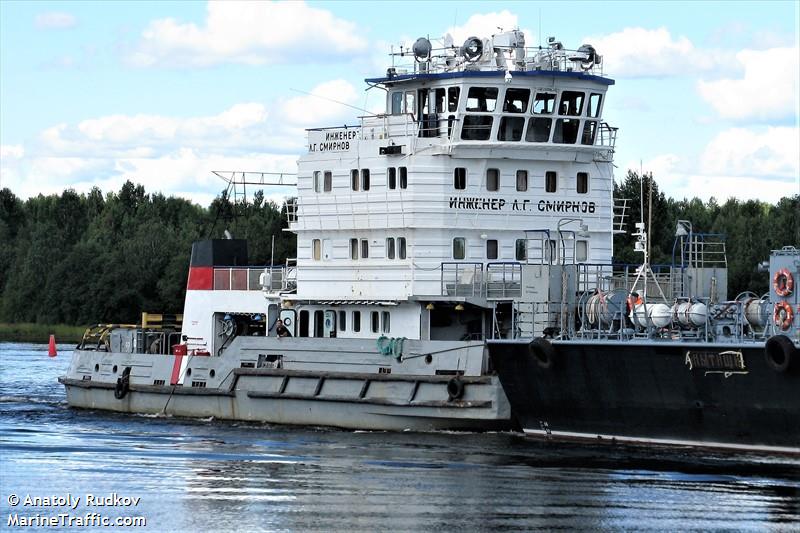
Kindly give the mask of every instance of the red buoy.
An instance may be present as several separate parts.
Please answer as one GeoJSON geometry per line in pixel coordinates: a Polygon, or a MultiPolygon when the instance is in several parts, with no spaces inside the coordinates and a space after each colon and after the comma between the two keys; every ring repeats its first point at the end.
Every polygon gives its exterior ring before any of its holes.
{"type": "Polygon", "coordinates": [[[55,336],[51,334],[49,339],[48,356],[51,357],[56,357],[57,355],[57,351],[56,347],[55,336]]]}

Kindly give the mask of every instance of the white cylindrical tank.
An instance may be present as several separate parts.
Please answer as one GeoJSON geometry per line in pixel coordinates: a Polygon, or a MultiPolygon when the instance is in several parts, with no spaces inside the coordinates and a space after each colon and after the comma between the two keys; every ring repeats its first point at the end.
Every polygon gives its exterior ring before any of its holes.
{"type": "Polygon", "coordinates": [[[647,317],[647,307],[650,307],[643,304],[635,305],[631,313],[631,319],[634,325],[641,328],[646,328],[648,324],[647,317]]]}
{"type": "Polygon", "coordinates": [[[698,327],[705,325],[706,321],[707,313],[707,307],[705,304],[698,302],[692,304],[689,308],[688,313],[688,318],[691,324],[692,325],[698,327]]]}
{"type": "Polygon", "coordinates": [[[670,307],[662,303],[659,303],[648,306],[648,312],[651,323],[658,328],[662,328],[667,326],[670,324],[672,316],[672,312],[670,307]]]}
{"type": "Polygon", "coordinates": [[[673,307],[673,312],[679,323],[681,325],[685,327],[691,327],[691,322],[688,316],[688,312],[691,307],[691,302],[677,302],[673,307]]]}

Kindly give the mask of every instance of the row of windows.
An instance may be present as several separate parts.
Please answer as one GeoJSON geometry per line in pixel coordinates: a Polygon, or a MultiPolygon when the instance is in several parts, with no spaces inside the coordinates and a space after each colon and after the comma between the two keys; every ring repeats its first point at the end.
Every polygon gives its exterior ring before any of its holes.
{"type": "MultiPolygon", "coordinates": [[[[462,237],[455,237],[452,243],[452,258],[455,260],[464,260],[466,257],[466,238],[462,237]]],[[[485,250],[485,258],[488,260],[495,260],[499,259],[499,243],[497,239],[486,239],[485,250]]],[[[575,262],[585,262],[588,257],[588,241],[584,240],[577,240],[575,250],[575,262]]],[[[514,248],[515,250],[515,260],[524,262],[527,258],[527,239],[516,239],[514,248]]],[[[557,257],[556,240],[549,240],[549,249],[545,249],[545,258],[549,260],[557,257]]]]}
{"type": "MultiPolygon", "coordinates": [[[[565,90],[560,92],[560,100],[558,91],[551,90],[535,91],[531,104],[531,89],[510,87],[504,91],[502,113],[527,114],[530,102],[530,113],[536,115],[553,115],[556,111],[556,102],[559,101],[557,114],[561,116],[586,116],[590,118],[599,118],[603,94],[590,92],[587,99],[585,91],[565,90]],[[584,102],[588,102],[584,113],[584,102]]],[[[499,87],[469,87],[467,95],[465,111],[484,113],[495,111],[499,94],[499,87]]],[[[417,114],[417,91],[393,91],[389,98],[389,112],[394,115],[406,113],[417,114]]],[[[433,89],[435,109],[435,113],[457,112],[460,93],[459,87],[433,89]]],[[[434,110],[427,110],[429,89],[419,89],[421,113],[432,113],[434,110]]]]}
{"type": "MultiPolygon", "coordinates": [[[[407,189],[408,185],[408,178],[407,167],[391,167],[387,168],[387,185],[389,189],[407,189]]],[[[351,190],[356,191],[368,191],[370,188],[370,169],[351,169],[351,190]]],[[[332,171],[327,170],[325,171],[315,171],[312,173],[313,189],[316,192],[332,192],[332,171]]]]}
{"type": "MultiPolygon", "coordinates": [[[[499,191],[500,187],[500,173],[499,169],[493,168],[486,169],[486,187],[487,191],[499,191]]],[[[453,183],[454,189],[463,190],[467,188],[467,169],[463,167],[456,167],[454,170],[454,178],[453,183]]],[[[544,186],[546,192],[553,193],[557,191],[558,177],[556,171],[546,171],[544,178],[544,186]]],[[[586,172],[578,172],[576,175],[576,187],[577,193],[584,194],[588,193],[589,187],[589,174],[586,172]]],[[[515,175],[516,179],[516,190],[520,192],[528,191],[529,183],[527,170],[517,170],[515,175]]]]}
{"type": "MultiPolygon", "coordinates": [[[[314,311],[312,316],[308,310],[301,310],[299,314],[299,329],[298,336],[308,338],[313,330],[313,337],[325,337],[327,332],[325,330],[325,312],[321,310],[314,311]],[[310,321],[313,316],[313,329],[310,321]]],[[[330,325],[332,329],[329,335],[334,337],[336,331],[342,332],[349,331],[356,333],[361,332],[362,324],[362,311],[355,311],[349,312],[341,310],[333,314],[328,310],[329,316],[335,323],[330,325]],[[350,317],[348,330],[348,313],[350,317]]],[[[375,333],[389,334],[391,330],[391,315],[389,311],[371,311],[370,316],[370,332],[375,333]]]]}
{"type": "MultiPolygon", "coordinates": [[[[523,135],[526,142],[565,144],[575,144],[578,140],[578,133],[581,132],[579,144],[589,146],[594,145],[597,133],[598,121],[594,120],[585,120],[582,131],[580,127],[581,120],[576,118],[562,118],[554,119],[546,117],[532,117],[528,120],[524,117],[502,116],[496,136],[497,141],[522,141],[523,135]],[[526,119],[528,123],[527,130],[525,126],[526,119]]],[[[461,134],[461,140],[490,140],[494,117],[490,115],[466,115],[463,119],[461,134]]]]}
{"type": "MultiPolygon", "coordinates": [[[[407,259],[407,243],[405,237],[387,237],[386,242],[385,251],[386,259],[407,259]]],[[[318,261],[322,260],[327,261],[332,259],[332,243],[331,239],[312,239],[312,259],[318,261]]],[[[370,248],[368,239],[363,239],[351,238],[349,241],[349,255],[351,260],[366,259],[370,257],[370,248]]]]}

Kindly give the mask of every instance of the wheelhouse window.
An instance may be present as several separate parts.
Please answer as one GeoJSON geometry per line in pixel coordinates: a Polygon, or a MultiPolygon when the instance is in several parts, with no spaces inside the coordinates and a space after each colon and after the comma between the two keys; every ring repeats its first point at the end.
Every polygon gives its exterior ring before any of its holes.
{"type": "Polygon", "coordinates": [[[400,90],[395,92],[391,93],[391,106],[390,113],[393,115],[399,115],[403,113],[403,94],[400,90]]]}
{"type": "Polygon", "coordinates": [[[525,119],[522,117],[502,117],[498,130],[497,137],[499,141],[521,141],[525,119]]]}
{"type": "Polygon", "coordinates": [[[527,170],[516,170],[516,190],[519,192],[524,192],[528,190],[528,174],[527,170]]]}
{"type": "Polygon", "coordinates": [[[460,87],[449,87],[448,90],[448,112],[455,112],[458,110],[458,106],[460,91],[460,87]]]}
{"type": "Polygon", "coordinates": [[[462,140],[489,140],[491,133],[493,117],[485,115],[465,115],[463,119],[461,137],[462,140]]]}
{"type": "Polygon", "coordinates": [[[527,110],[528,103],[530,96],[530,90],[521,88],[510,88],[506,90],[503,108],[503,112],[512,113],[525,113],[527,110]]]}
{"type": "Polygon", "coordinates": [[[594,145],[595,140],[596,132],[597,121],[590,121],[588,120],[584,122],[584,126],[583,131],[581,137],[581,144],[586,145],[594,145]]]}
{"type": "Polygon", "coordinates": [[[359,240],[355,238],[350,238],[350,257],[353,261],[359,259],[359,240]]]}
{"type": "Polygon", "coordinates": [[[588,105],[587,113],[590,118],[595,118],[599,117],[600,113],[600,109],[602,101],[602,95],[597,93],[591,93],[589,98],[588,105]]]}
{"type": "Polygon", "coordinates": [[[554,112],[556,97],[556,93],[541,92],[537,92],[535,98],[533,105],[531,110],[533,114],[551,114],[554,112]]]}
{"type": "Polygon", "coordinates": [[[395,259],[395,239],[390,237],[386,239],[386,255],[387,259],[395,259]]]}
{"type": "Polygon", "coordinates": [[[461,260],[465,259],[465,253],[466,245],[465,238],[461,237],[457,237],[453,239],[452,251],[453,259],[457,260],[461,260]]]}
{"type": "Polygon", "coordinates": [[[359,173],[358,169],[351,169],[351,190],[356,191],[360,190],[359,183],[359,173]]]}
{"type": "Polygon", "coordinates": [[[390,312],[388,311],[383,311],[382,314],[382,332],[385,333],[389,333],[390,331],[390,312]]]}
{"type": "Polygon", "coordinates": [[[397,185],[397,169],[394,167],[389,167],[387,170],[387,183],[389,189],[395,189],[397,185]]]}
{"type": "Polygon", "coordinates": [[[561,97],[559,109],[559,114],[569,116],[580,116],[582,112],[585,93],[577,91],[563,91],[561,97]]]}
{"type": "Polygon", "coordinates": [[[340,310],[339,312],[338,310],[338,330],[340,331],[344,331],[346,330],[347,316],[347,312],[345,311],[340,310]]]}
{"type": "Polygon", "coordinates": [[[588,173],[584,172],[578,172],[576,180],[576,189],[578,194],[584,194],[588,193],[588,189],[589,177],[588,173]]]}
{"type": "Polygon", "coordinates": [[[545,191],[549,193],[554,193],[557,189],[557,173],[554,171],[547,171],[545,174],[545,191]]]}
{"type": "Polygon", "coordinates": [[[517,261],[525,261],[527,258],[527,248],[526,239],[517,239],[515,242],[515,257],[517,261]]]}
{"type": "Polygon", "coordinates": [[[408,182],[407,171],[407,167],[398,167],[399,179],[399,185],[400,189],[407,189],[408,182]]]}
{"type": "Polygon", "coordinates": [[[526,134],[526,142],[548,142],[549,140],[552,126],[552,118],[534,117],[529,120],[528,128],[526,134]]]}
{"type": "Polygon", "coordinates": [[[399,237],[397,240],[397,251],[398,259],[406,259],[407,255],[406,238],[404,237],[399,237]]]}
{"type": "Polygon", "coordinates": [[[555,129],[553,135],[553,143],[566,144],[575,144],[577,137],[580,121],[577,119],[558,119],[556,122],[555,129]]]}
{"type": "Polygon", "coordinates": [[[374,334],[379,332],[379,318],[380,320],[379,314],[377,311],[373,311],[372,313],[371,311],[371,330],[374,334]]]}
{"type": "Polygon", "coordinates": [[[435,91],[435,97],[436,113],[444,113],[445,109],[446,89],[442,88],[437,88],[435,91]]]}
{"type": "Polygon", "coordinates": [[[363,239],[360,241],[361,245],[361,259],[365,259],[369,257],[369,242],[367,239],[363,239]]]}
{"type": "Polygon", "coordinates": [[[312,239],[312,256],[313,260],[319,261],[321,258],[321,243],[320,239],[312,239]]]}
{"type": "Polygon", "coordinates": [[[495,239],[488,239],[486,242],[486,256],[488,260],[494,260],[498,258],[498,241],[495,239]]]}
{"type": "Polygon", "coordinates": [[[331,192],[332,188],[332,171],[325,171],[324,174],[324,181],[323,188],[324,192],[331,192]]]}
{"type": "Polygon", "coordinates": [[[415,114],[415,91],[405,91],[405,95],[404,104],[405,102],[404,112],[408,114],[415,114]]]}
{"type": "Polygon", "coordinates": [[[471,112],[492,112],[495,110],[498,93],[498,89],[493,87],[470,87],[468,93],[466,111],[471,112]]]}
{"type": "Polygon", "coordinates": [[[493,192],[499,190],[499,170],[494,168],[489,168],[486,172],[486,189],[493,192]]]}
{"type": "Polygon", "coordinates": [[[352,324],[353,332],[360,332],[361,326],[361,312],[359,311],[353,311],[352,314],[352,324]]]}
{"type": "Polygon", "coordinates": [[[370,188],[370,169],[361,169],[361,189],[364,191],[368,191],[370,188]]]}
{"type": "Polygon", "coordinates": [[[454,169],[454,189],[462,190],[466,189],[467,169],[463,167],[458,167],[454,169]]]}

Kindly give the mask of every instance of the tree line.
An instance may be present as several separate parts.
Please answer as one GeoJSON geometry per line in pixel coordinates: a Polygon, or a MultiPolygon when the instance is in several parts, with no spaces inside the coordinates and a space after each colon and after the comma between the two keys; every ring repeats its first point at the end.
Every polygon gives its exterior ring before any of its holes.
{"type": "MultiPolygon", "coordinates": [[[[59,195],[37,196],[23,201],[6,188],[0,191],[0,322],[82,325],[101,322],[137,323],[141,311],[172,313],[182,312],[191,243],[198,239],[220,237],[226,228],[237,238],[247,238],[251,264],[267,265],[271,258],[271,236],[275,235],[275,264],[282,264],[286,258],[295,257],[296,241],[293,233],[283,231],[287,226],[285,207],[266,201],[259,190],[248,203],[232,202],[223,192],[207,209],[182,198],[146,192],[142,186],[127,181],[118,192],[103,193],[97,188],[83,195],[69,189],[59,195]]],[[[727,237],[729,297],[747,289],[760,294],[768,290],[768,275],[756,271],[756,265],[767,258],[770,250],[787,245],[800,246],[800,195],[784,198],[774,205],[755,200],[718,202],[666,198],[651,175],[630,172],[614,187],[614,198],[630,198],[627,225],[628,232],[640,217],[640,190],[644,190],[646,214],[652,196],[652,227],[650,231],[653,264],[671,263],[676,222],[680,219],[691,220],[695,232],[724,233],[727,237]]],[[[615,262],[640,263],[641,255],[634,252],[634,238],[629,233],[614,235],[615,262]]]]}

